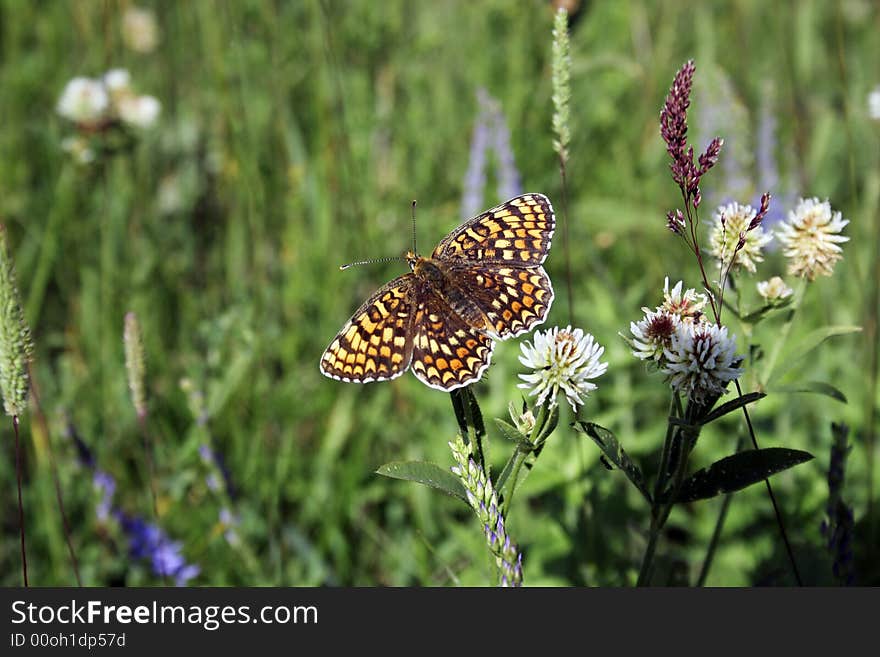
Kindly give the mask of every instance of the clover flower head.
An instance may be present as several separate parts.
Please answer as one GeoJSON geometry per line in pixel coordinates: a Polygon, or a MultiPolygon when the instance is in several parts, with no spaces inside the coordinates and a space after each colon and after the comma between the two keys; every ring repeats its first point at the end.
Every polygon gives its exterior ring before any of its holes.
{"type": "Polygon", "coordinates": [[[868,94],[868,114],[871,119],[880,121],[880,85],[878,85],[868,94]]]}
{"type": "Polygon", "coordinates": [[[757,282],[757,289],[760,296],[769,302],[780,301],[789,297],[794,291],[787,285],[782,278],[775,276],[766,281],[757,282]]]}
{"type": "Polygon", "coordinates": [[[718,207],[713,215],[712,228],[710,236],[710,251],[714,257],[733,270],[744,269],[751,273],[756,273],[756,263],[763,261],[762,249],[772,240],[772,234],[765,233],[760,225],[752,227],[752,223],[758,212],[749,205],[743,206],[735,202],[718,207]]]}
{"type": "Polygon", "coordinates": [[[664,310],[654,311],[644,308],[645,316],[638,322],[631,322],[630,327],[633,338],[630,343],[633,348],[633,355],[642,360],[649,360],[660,361],[666,348],[670,347],[672,338],[675,334],[681,322],[680,316],[664,310]]]}
{"type": "Polygon", "coordinates": [[[579,328],[573,329],[569,326],[564,329],[555,327],[544,332],[536,331],[533,343],[525,342],[521,345],[522,355],[518,358],[524,366],[533,369],[531,373],[519,375],[523,382],[518,387],[531,390],[530,394],[538,396],[538,406],[550,398],[550,409],[556,405],[559,391],[563,392],[575,412],[585,396],[598,387],[589,381],[603,374],[608,365],[599,361],[604,351],[591,334],[586,334],[579,328]]]}
{"type": "Polygon", "coordinates": [[[676,315],[683,321],[692,321],[699,320],[703,315],[702,309],[707,305],[708,299],[705,294],[696,292],[692,287],[682,292],[683,282],[679,281],[670,291],[668,276],[664,283],[664,302],[655,309],[659,312],[664,311],[676,315]]]}
{"type": "Polygon", "coordinates": [[[730,381],[739,377],[744,371],[738,367],[742,360],[736,353],[736,344],[735,337],[730,337],[726,327],[707,322],[693,324],[681,323],[671,341],[671,346],[663,352],[665,360],[661,370],[668,375],[672,388],[694,401],[700,402],[723,393],[730,381]]]}
{"type": "Polygon", "coordinates": [[[839,244],[850,239],[839,234],[850,221],[842,219],[841,212],[833,212],[828,201],[820,202],[818,198],[800,199],[794,210],[789,212],[788,220],[780,225],[777,234],[783,249],[783,254],[789,259],[788,274],[813,281],[818,275],[831,276],[836,262],[842,258],[842,250],[839,244]]]}
{"type": "Polygon", "coordinates": [[[103,82],[111,97],[115,99],[118,96],[131,93],[131,79],[130,74],[126,69],[116,68],[106,72],[103,77],[103,82]]]}
{"type": "Polygon", "coordinates": [[[117,109],[120,119],[124,122],[132,126],[139,128],[147,128],[153,125],[157,120],[161,111],[161,104],[155,97],[147,95],[136,96],[134,95],[129,95],[120,99],[117,104],[117,109]]]}
{"type": "Polygon", "coordinates": [[[159,40],[159,33],[155,16],[151,10],[133,6],[125,10],[122,17],[122,35],[124,44],[132,50],[142,53],[148,53],[154,50],[159,40]]]}
{"type": "Polygon", "coordinates": [[[95,161],[95,152],[90,146],[88,141],[80,136],[71,136],[63,139],[61,143],[61,149],[72,156],[73,160],[80,165],[88,165],[95,161]]]}
{"type": "Polygon", "coordinates": [[[93,125],[101,122],[110,106],[110,97],[104,84],[99,80],[83,77],[75,77],[68,82],[61,94],[56,106],[56,110],[60,116],[78,124],[87,125],[93,125]]]}

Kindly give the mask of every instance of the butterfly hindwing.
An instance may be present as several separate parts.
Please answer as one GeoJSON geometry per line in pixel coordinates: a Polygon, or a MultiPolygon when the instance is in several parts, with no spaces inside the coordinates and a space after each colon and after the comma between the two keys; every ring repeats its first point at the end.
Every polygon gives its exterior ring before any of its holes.
{"type": "Polygon", "coordinates": [[[491,338],[465,323],[449,306],[446,302],[431,290],[419,295],[419,304],[416,311],[417,317],[413,340],[412,361],[413,372],[422,382],[431,387],[448,391],[468,384],[478,379],[489,365],[494,345],[491,338]]]}
{"type": "Polygon", "coordinates": [[[480,309],[488,321],[487,330],[500,339],[505,339],[523,334],[545,320],[554,299],[554,293],[550,279],[541,266],[528,268],[510,265],[474,266],[470,263],[455,263],[450,266],[449,271],[457,288],[480,309]]]}
{"type": "Polygon", "coordinates": [[[549,199],[542,194],[530,193],[513,198],[465,222],[442,240],[432,254],[432,258],[452,260],[456,259],[486,262],[501,262],[526,266],[536,266],[542,264],[548,254],[555,227],[555,216],[549,199]]]}
{"type": "Polygon", "coordinates": [[[414,306],[413,297],[415,278],[413,274],[408,273],[393,280],[375,293],[358,309],[323,353],[320,363],[321,371],[329,377],[344,381],[361,383],[392,379],[400,375],[408,369],[412,355],[411,323],[414,306]]]}

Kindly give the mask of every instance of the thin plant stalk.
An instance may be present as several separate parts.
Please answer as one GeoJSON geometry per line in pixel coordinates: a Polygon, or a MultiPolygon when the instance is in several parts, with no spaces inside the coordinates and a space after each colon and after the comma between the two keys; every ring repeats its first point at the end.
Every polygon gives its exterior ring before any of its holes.
{"type": "Polygon", "coordinates": [[[574,325],[572,278],[569,234],[568,227],[568,212],[566,170],[566,165],[568,158],[568,147],[571,135],[569,117],[571,59],[568,26],[568,13],[563,7],[557,10],[554,21],[552,51],[552,76],[554,113],[552,119],[552,126],[555,134],[554,149],[558,155],[561,180],[562,207],[563,248],[565,263],[569,324],[574,325]]]}
{"type": "MultiPolygon", "coordinates": [[[[672,432],[667,434],[668,438],[665,442],[664,449],[669,459],[674,459],[673,481],[668,497],[663,496],[663,485],[658,482],[657,493],[654,498],[648,544],[642,562],[637,581],[637,586],[649,586],[656,549],[660,534],[675,505],[675,500],[684,481],[689,457],[692,450],[696,443],[697,435],[686,431],[682,427],[676,426],[672,432]]],[[[691,414],[694,407],[690,403],[683,414],[686,422],[690,423],[694,419],[691,414]]],[[[666,479],[665,473],[660,472],[657,477],[665,483],[666,479]]]]}
{"type": "Polygon", "coordinates": [[[801,304],[806,290],[806,279],[802,278],[795,291],[794,298],[791,305],[791,310],[787,313],[786,318],[774,343],[773,348],[768,357],[760,383],[764,388],[768,384],[778,359],[784,346],[787,341],[794,323],[794,319],[801,304]]]}
{"type": "Polygon", "coordinates": [[[152,456],[151,442],[146,423],[146,416],[138,414],[138,420],[142,438],[145,456],[147,462],[150,485],[152,508],[154,519],[157,523],[159,518],[158,507],[158,500],[154,462],[152,456]]]}
{"type": "Polygon", "coordinates": [[[31,386],[31,397],[35,408],[34,418],[39,423],[46,438],[47,449],[56,497],[66,542],[77,585],[82,588],[82,582],[79,570],[77,557],[72,542],[72,534],[64,503],[52,441],[48,425],[40,403],[40,399],[32,371],[30,378],[31,386]]]}
{"type": "Polygon", "coordinates": [[[15,439],[16,468],[20,537],[20,542],[23,584],[25,588],[29,586],[27,567],[26,546],[25,526],[22,497],[22,456],[19,435],[19,424],[18,415],[12,416],[15,439]]]}
{"type": "Polygon", "coordinates": [[[573,286],[572,282],[573,280],[571,264],[569,231],[568,226],[568,198],[566,176],[566,169],[565,160],[560,157],[559,165],[560,169],[562,202],[563,249],[565,262],[567,301],[568,307],[569,325],[575,325],[574,317],[573,286]]]}
{"type": "MultiPolygon", "coordinates": [[[[510,489],[504,500],[504,513],[508,513],[518,482],[519,472],[529,453],[518,449],[516,458],[510,480],[510,489]]],[[[537,443],[538,438],[543,429],[546,422],[548,402],[540,405],[540,409],[529,439],[536,448],[541,447],[537,443]]]]}
{"type": "MultiPolygon", "coordinates": [[[[729,493],[724,496],[709,545],[701,569],[696,585],[698,587],[703,587],[705,583],[714,560],[715,556],[729,508],[733,498],[734,493],[729,493]]],[[[741,435],[737,441],[735,453],[739,453],[743,445],[743,438],[741,435]]]]}

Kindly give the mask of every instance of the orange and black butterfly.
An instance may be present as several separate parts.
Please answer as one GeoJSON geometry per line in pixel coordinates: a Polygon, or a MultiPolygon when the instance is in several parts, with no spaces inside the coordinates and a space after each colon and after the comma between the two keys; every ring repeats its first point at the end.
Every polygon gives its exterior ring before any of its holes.
{"type": "Polygon", "coordinates": [[[429,387],[450,391],[478,380],[490,362],[495,339],[503,340],[523,334],[546,319],[554,297],[551,282],[542,265],[548,254],[555,226],[555,217],[550,201],[543,194],[531,193],[518,196],[463,223],[440,242],[428,259],[410,251],[404,256],[412,271],[389,282],[370,297],[353,315],[321,356],[320,369],[326,376],[343,381],[363,383],[394,379],[411,367],[415,376],[429,387]]]}

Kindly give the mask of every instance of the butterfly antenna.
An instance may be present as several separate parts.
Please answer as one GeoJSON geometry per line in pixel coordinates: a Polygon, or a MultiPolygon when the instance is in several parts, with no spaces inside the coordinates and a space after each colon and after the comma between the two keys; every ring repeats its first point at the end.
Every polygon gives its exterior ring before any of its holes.
{"type": "Polygon", "coordinates": [[[412,221],[413,243],[413,253],[418,253],[416,246],[416,225],[415,212],[417,201],[413,200],[411,205],[412,209],[412,221]]]}
{"type": "Polygon", "coordinates": [[[392,256],[394,257],[389,257],[365,260],[361,261],[354,262],[342,265],[338,268],[342,271],[355,266],[373,264],[394,261],[401,261],[405,259],[400,256],[392,256]]]}

